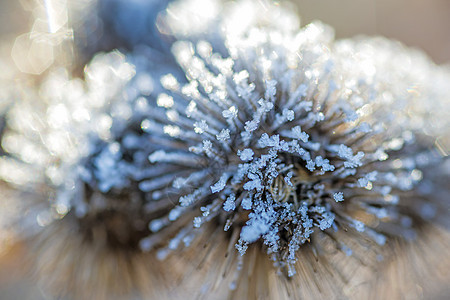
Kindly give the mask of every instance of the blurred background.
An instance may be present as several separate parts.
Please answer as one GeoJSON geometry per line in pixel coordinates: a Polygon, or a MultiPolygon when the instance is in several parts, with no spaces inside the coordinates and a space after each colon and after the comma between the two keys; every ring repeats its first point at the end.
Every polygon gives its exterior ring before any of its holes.
{"type": "MultiPolygon", "coordinates": [[[[446,0],[304,0],[295,0],[303,25],[313,20],[320,20],[334,27],[336,32],[336,38],[345,38],[357,35],[380,35],[399,40],[406,45],[422,49],[438,64],[450,62],[450,1],[446,0]]],[[[40,74],[56,61],[57,56],[64,52],[65,63],[70,63],[73,53],[69,51],[60,51],[72,37],[72,32],[67,23],[69,18],[78,18],[81,16],[62,14],[53,14],[63,17],[55,18],[51,46],[41,42],[45,38],[47,27],[42,20],[46,18],[48,13],[43,7],[50,4],[55,12],[59,12],[69,6],[82,10],[91,6],[94,0],[68,0],[66,5],[66,0],[0,0],[0,65],[4,71],[7,64],[9,68],[9,72],[20,71],[32,74],[40,74]],[[11,55],[14,46],[13,56],[11,55]]],[[[103,0],[106,4],[109,0],[103,0]]]]}
{"type": "MultiPolygon", "coordinates": [[[[315,20],[320,20],[335,28],[336,38],[345,38],[357,35],[380,35],[399,40],[405,44],[423,50],[438,64],[450,63],[450,0],[295,0],[303,25],[315,20]]],[[[53,29],[46,27],[39,20],[46,17],[45,5],[51,4],[56,12],[66,9],[66,1],[60,0],[0,0],[0,97],[2,96],[2,84],[20,84],[25,81],[39,81],[39,77],[53,65],[71,65],[75,55],[70,48],[73,37],[71,29],[68,25],[72,16],[59,13],[60,19],[56,18],[53,29]],[[51,38],[46,38],[51,33],[51,38]]],[[[25,299],[48,299],[31,281],[29,275],[24,273],[22,266],[24,262],[22,258],[23,250],[19,244],[11,248],[11,242],[14,238],[11,231],[2,225],[7,223],[5,220],[12,211],[15,204],[8,203],[11,192],[3,184],[0,188],[0,300],[25,299]]],[[[447,288],[441,291],[425,291],[424,298],[435,299],[446,299],[450,292],[447,288]]],[[[93,0],[66,0],[82,11],[82,7],[89,7],[93,0]]],[[[0,113],[2,106],[2,99],[0,98],[0,113]]]]}
{"type": "Polygon", "coordinates": [[[450,1],[446,0],[343,0],[336,1],[329,0],[296,0],[304,24],[314,19],[318,19],[335,27],[337,38],[345,38],[360,34],[369,35],[380,35],[398,40],[409,46],[416,47],[423,50],[437,63],[441,64],[450,62],[450,1]]]}

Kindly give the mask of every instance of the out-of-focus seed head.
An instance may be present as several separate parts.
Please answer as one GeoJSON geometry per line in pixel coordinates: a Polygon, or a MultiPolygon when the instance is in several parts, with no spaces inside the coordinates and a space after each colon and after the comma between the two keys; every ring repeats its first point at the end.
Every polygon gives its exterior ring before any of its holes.
{"type": "Polygon", "coordinates": [[[44,226],[69,214],[77,220],[80,228],[92,240],[93,228],[105,226],[108,234],[100,236],[111,243],[135,247],[142,235],[148,234],[146,211],[146,194],[138,187],[150,164],[147,157],[154,147],[154,143],[143,134],[141,123],[151,106],[149,99],[161,91],[158,77],[172,67],[169,60],[150,49],[143,48],[127,58],[118,52],[97,55],[85,70],[85,81],[70,78],[64,71],[56,70],[46,77],[38,92],[24,87],[21,91],[22,98],[11,105],[6,118],[7,124],[2,142],[6,155],[0,158],[0,174],[3,180],[17,186],[21,190],[41,194],[49,200],[50,209],[43,209],[37,217],[37,225],[44,226]]]}
{"type": "Polygon", "coordinates": [[[55,294],[67,294],[81,299],[91,295],[101,299],[120,293],[129,293],[136,288],[154,295],[165,292],[154,288],[149,292],[150,282],[156,283],[162,275],[152,273],[152,267],[158,268],[152,257],[139,253],[138,241],[149,234],[148,224],[153,217],[148,207],[148,198],[142,184],[148,173],[155,174],[159,170],[150,166],[148,155],[155,150],[155,142],[146,135],[141,127],[142,121],[153,108],[155,95],[162,91],[158,78],[170,69],[176,73],[171,60],[151,49],[142,47],[126,57],[118,52],[97,55],[85,69],[85,80],[73,79],[63,70],[55,70],[48,75],[38,89],[23,87],[15,92],[20,98],[9,106],[2,143],[5,154],[0,157],[0,178],[22,193],[21,201],[24,214],[18,217],[16,228],[20,237],[26,237],[32,251],[32,258],[39,278],[55,294]],[[79,276],[79,272],[89,274],[87,278],[103,277],[91,286],[85,282],[86,276],[79,276]],[[112,276],[104,274],[118,273],[112,276]]]}

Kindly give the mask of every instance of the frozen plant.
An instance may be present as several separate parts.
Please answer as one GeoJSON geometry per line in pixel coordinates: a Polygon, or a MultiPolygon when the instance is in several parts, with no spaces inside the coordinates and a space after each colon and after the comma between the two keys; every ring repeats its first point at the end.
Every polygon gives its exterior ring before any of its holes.
{"type": "MultiPolygon", "coordinates": [[[[243,257],[251,244],[259,242],[271,257],[275,265],[291,276],[295,275],[300,250],[311,241],[315,251],[320,252],[330,243],[347,255],[352,255],[353,250],[346,242],[346,236],[354,236],[358,248],[370,249],[372,243],[382,246],[390,235],[413,239],[415,232],[411,220],[417,218],[431,218],[441,203],[432,203],[418,186],[423,179],[424,170],[445,160],[433,147],[435,137],[443,133],[447,120],[436,126],[430,118],[436,107],[446,108],[449,90],[444,83],[449,74],[434,66],[419,54],[382,39],[334,42],[332,30],[317,22],[298,30],[281,28],[257,20],[243,32],[218,24],[223,45],[211,44],[185,32],[186,40],[174,43],[173,51],[188,80],[188,84],[180,84],[170,73],[160,80],[167,91],[158,96],[159,109],[143,122],[145,131],[154,137],[159,136],[169,148],[155,150],[148,158],[154,166],[173,166],[173,177],[164,182],[164,186],[148,190],[158,199],[163,195],[179,195],[178,205],[149,224],[152,234],[140,243],[144,251],[157,247],[166,236],[164,227],[183,227],[158,254],[164,258],[183,243],[188,246],[196,235],[208,230],[202,227],[217,221],[228,231],[239,232],[230,236],[237,250],[243,257]],[[193,211],[198,213],[189,226],[186,222],[193,211]],[[417,60],[417,64],[403,62],[417,60]],[[433,97],[433,106],[428,102],[433,97]]],[[[437,113],[448,114],[445,109],[437,113]]]]}
{"type": "MultiPolygon", "coordinates": [[[[33,244],[42,273],[62,292],[69,290],[84,300],[89,293],[106,295],[128,284],[127,294],[141,283],[153,287],[147,296],[165,289],[165,284],[194,283],[194,288],[180,288],[196,299],[218,289],[235,298],[316,298],[319,289],[322,297],[347,297],[348,293],[339,280],[358,274],[356,268],[384,258],[377,251],[393,237],[414,239],[421,221],[436,218],[449,222],[442,205],[448,205],[448,150],[444,147],[448,125],[449,70],[435,66],[420,54],[385,39],[357,39],[334,41],[331,28],[316,22],[301,28],[295,14],[274,3],[262,1],[238,1],[222,6],[221,2],[177,1],[159,21],[156,27],[175,38],[172,51],[183,72],[181,76],[171,64],[172,56],[136,46],[135,52],[124,55],[117,52],[97,55],[85,69],[85,80],[73,79],[64,71],[50,73],[38,90],[21,90],[23,97],[9,110],[2,146],[8,156],[0,157],[0,177],[8,183],[43,196],[49,208],[39,212],[35,219],[44,229],[33,244]],[[161,285],[156,277],[172,276],[161,285]],[[273,269],[294,279],[274,275],[273,269]]],[[[145,34],[145,26],[136,31],[112,15],[113,21],[134,46],[145,34]]],[[[147,5],[140,1],[132,1],[137,5],[147,5]]]]}

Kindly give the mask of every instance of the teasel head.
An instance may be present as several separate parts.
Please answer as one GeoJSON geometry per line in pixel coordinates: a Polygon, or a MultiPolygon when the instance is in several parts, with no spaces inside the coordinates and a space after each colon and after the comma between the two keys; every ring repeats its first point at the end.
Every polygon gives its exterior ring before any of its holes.
{"type": "MultiPolygon", "coordinates": [[[[51,208],[38,214],[37,221],[46,227],[32,242],[40,277],[50,284],[54,291],[83,299],[94,294],[104,298],[120,293],[125,299],[136,289],[143,289],[142,298],[168,297],[209,298],[289,298],[346,297],[359,288],[370,294],[362,283],[371,278],[387,251],[383,245],[397,237],[412,239],[423,222],[440,213],[440,206],[447,203],[448,190],[443,184],[448,176],[448,161],[444,143],[447,125],[448,70],[440,69],[419,54],[382,39],[333,41],[332,29],[319,23],[313,23],[301,29],[293,25],[277,26],[272,20],[283,19],[287,11],[266,9],[267,13],[274,12],[277,18],[265,18],[259,13],[244,29],[220,24],[233,24],[231,15],[217,13],[206,42],[200,35],[172,32],[173,37],[183,40],[173,43],[173,52],[185,75],[181,76],[160,56],[128,54],[127,60],[137,66],[135,72],[120,54],[99,55],[86,69],[86,83],[57,76],[42,86],[41,93],[45,98],[41,116],[33,124],[39,110],[35,103],[27,116],[27,104],[18,105],[9,116],[10,136],[5,139],[6,150],[20,159],[7,162],[24,163],[17,169],[26,170],[27,164],[44,169],[44,177],[35,179],[50,200],[51,208]],[[10,138],[35,138],[33,145],[50,153],[35,161],[10,138]],[[167,91],[161,91],[153,80],[164,72],[161,83],[167,91]],[[70,135],[64,151],[57,152],[66,133],[70,135]]],[[[34,183],[28,181],[24,185],[36,189],[34,183]]],[[[7,181],[17,184],[20,176],[7,181]]],[[[239,12],[239,3],[230,11],[239,12]]],[[[2,177],[12,176],[13,172],[5,172],[2,177]]]]}
{"type": "MultiPolygon", "coordinates": [[[[256,23],[240,33],[226,27],[211,44],[187,33],[186,40],[176,42],[172,49],[188,80],[188,84],[181,84],[170,74],[160,79],[167,92],[157,96],[158,108],[141,125],[149,135],[168,139],[167,146],[150,154],[150,162],[163,168],[174,168],[171,178],[164,181],[165,188],[148,189],[155,201],[170,201],[162,195],[178,198],[178,205],[149,224],[152,234],[140,242],[143,250],[157,250],[158,256],[175,262],[181,260],[186,246],[190,263],[196,261],[207,270],[205,277],[214,276],[195,296],[229,288],[228,295],[253,297],[260,293],[267,296],[270,290],[262,287],[268,284],[285,296],[312,297],[322,293],[333,296],[336,292],[348,297],[348,290],[341,288],[346,281],[356,285],[374,274],[374,270],[389,252],[383,246],[397,237],[408,240],[415,239],[419,227],[447,205],[448,189],[426,174],[437,171],[440,176],[448,178],[447,152],[439,152],[439,138],[445,138],[447,123],[443,117],[437,125],[431,117],[439,106],[435,116],[448,114],[447,70],[435,66],[419,53],[383,39],[353,40],[334,42],[331,28],[316,22],[298,30],[284,30],[270,24],[256,23]],[[275,270],[284,275],[276,277],[259,256],[263,251],[270,255],[275,270]],[[359,280],[352,276],[359,272],[365,273],[359,280]],[[440,197],[433,196],[432,190],[439,190],[440,197]]],[[[180,276],[189,283],[198,272],[193,271],[180,276]]],[[[155,185],[162,179],[148,177],[155,185]]]]}

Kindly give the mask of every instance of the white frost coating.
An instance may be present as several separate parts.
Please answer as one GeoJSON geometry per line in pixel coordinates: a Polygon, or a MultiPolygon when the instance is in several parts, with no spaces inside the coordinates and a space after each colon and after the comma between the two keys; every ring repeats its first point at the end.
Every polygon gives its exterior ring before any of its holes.
{"type": "Polygon", "coordinates": [[[228,109],[223,111],[222,114],[224,118],[228,120],[232,120],[236,118],[238,113],[238,111],[236,107],[234,106],[232,106],[228,109]]]}
{"type": "Polygon", "coordinates": [[[303,132],[302,131],[300,126],[295,126],[291,131],[291,136],[297,139],[299,139],[303,142],[305,143],[308,142],[309,136],[307,133],[303,132]]]}
{"type": "Polygon", "coordinates": [[[168,108],[172,107],[174,104],[173,97],[170,96],[164,93],[162,94],[160,94],[157,99],[157,105],[161,107],[168,108]]]}
{"type": "Polygon", "coordinates": [[[211,192],[213,193],[217,193],[221,191],[225,188],[227,180],[228,180],[229,176],[227,174],[223,174],[220,178],[218,182],[217,182],[212,186],[211,187],[211,192]]]}
{"type": "Polygon", "coordinates": [[[339,193],[335,193],[334,192],[333,197],[336,202],[340,202],[344,201],[343,192],[337,192],[339,193]]]}
{"type": "Polygon", "coordinates": [[[254,153],[253,150],[246,148],[248,149],[241,150],[243,151],[238,150],[237,154],[240,158],[242,161],[247,162],[252,160],[253,158],[254,153]]]}
{"type": "Polygon", "coordinates": [[[117,143],[113,143],[103,149],[103,150],[94,161],[96,167],[95,174],[100,181],[99,188],[102,192],[106,193],[113,187],[117,188],[121,188],[126,186],[129,182],[127,179],[129,172],[132,172],[132,168],[128,167],[121,159],[122,155],[119,148],[120,147],[117,143]]]}
{"type": "Polygon", "coordinates": [[[285,109],[284,108],[282,114],[284,118],[288,121],[293,121],[295,117],[295,114],[293,110],[285,109]]]}
{"type": "Polygon", "coordinates": [[[166,156],[166,152],[163,150],[160,150],[156,151],[149,156],[149,159],[151,163],[154,163],[165,158],[166,156]]]}
{"type": "Polygon", "coordinates": [[[168,216],[168,219],[171,221],[175,221],[180,216],[183,211],[183,208],[181,207],[175,207],[175,208],[171,210],[168,216]]]}
{"type": "Polygon", "coordinates": [[[205,120],[202,120],[199,122],[194,123],[194,132],[198,134],[202,134],[207,131],[209,127],[208,126],[205,120]]]}
{"type": "Polygon", "coordinates": [[[224,210],[228,212],[229,211],[235,210],[236,206],[235,205],[235,195],[233,194],[229,196],[224,203],[223,208],[224,210]]]}
{"type": "Polygon", "coordinates": [[[161,82],[162,86],[168,90],[176,90],[179,88],[179,84],[177,80],[173,75],[174,74],[167,74],[161,78],[161,82]]]}
{"type": "Polygon", "coordinates": [[[359,232],[364,232],[365,230],[365,224],[360,221],[356,220],[354,220],[353,223],[354,228],[359,232]]]}
{"type": "Polygon", "coordinates": [[[246,198],[243,199],[241,205],[245,210],[250,210],[252,207],[252,202],[251,198],[246,197],[246,198]]]}
{"type": "Polygon", "coordinates": [[[217,135],[216,136],[217,140],[222,141],[226,141],[230,139],[230,130],[228,129],[222,129],[220,133],[217,135]]]}
{"type": "Polygon", "coordinates": [[[247,121],[245,124],[245,130],[250,133],[256,130],[257,128],[258,130],[259,121],[255,120],[251,120],[253,121],[247,121]]]}

